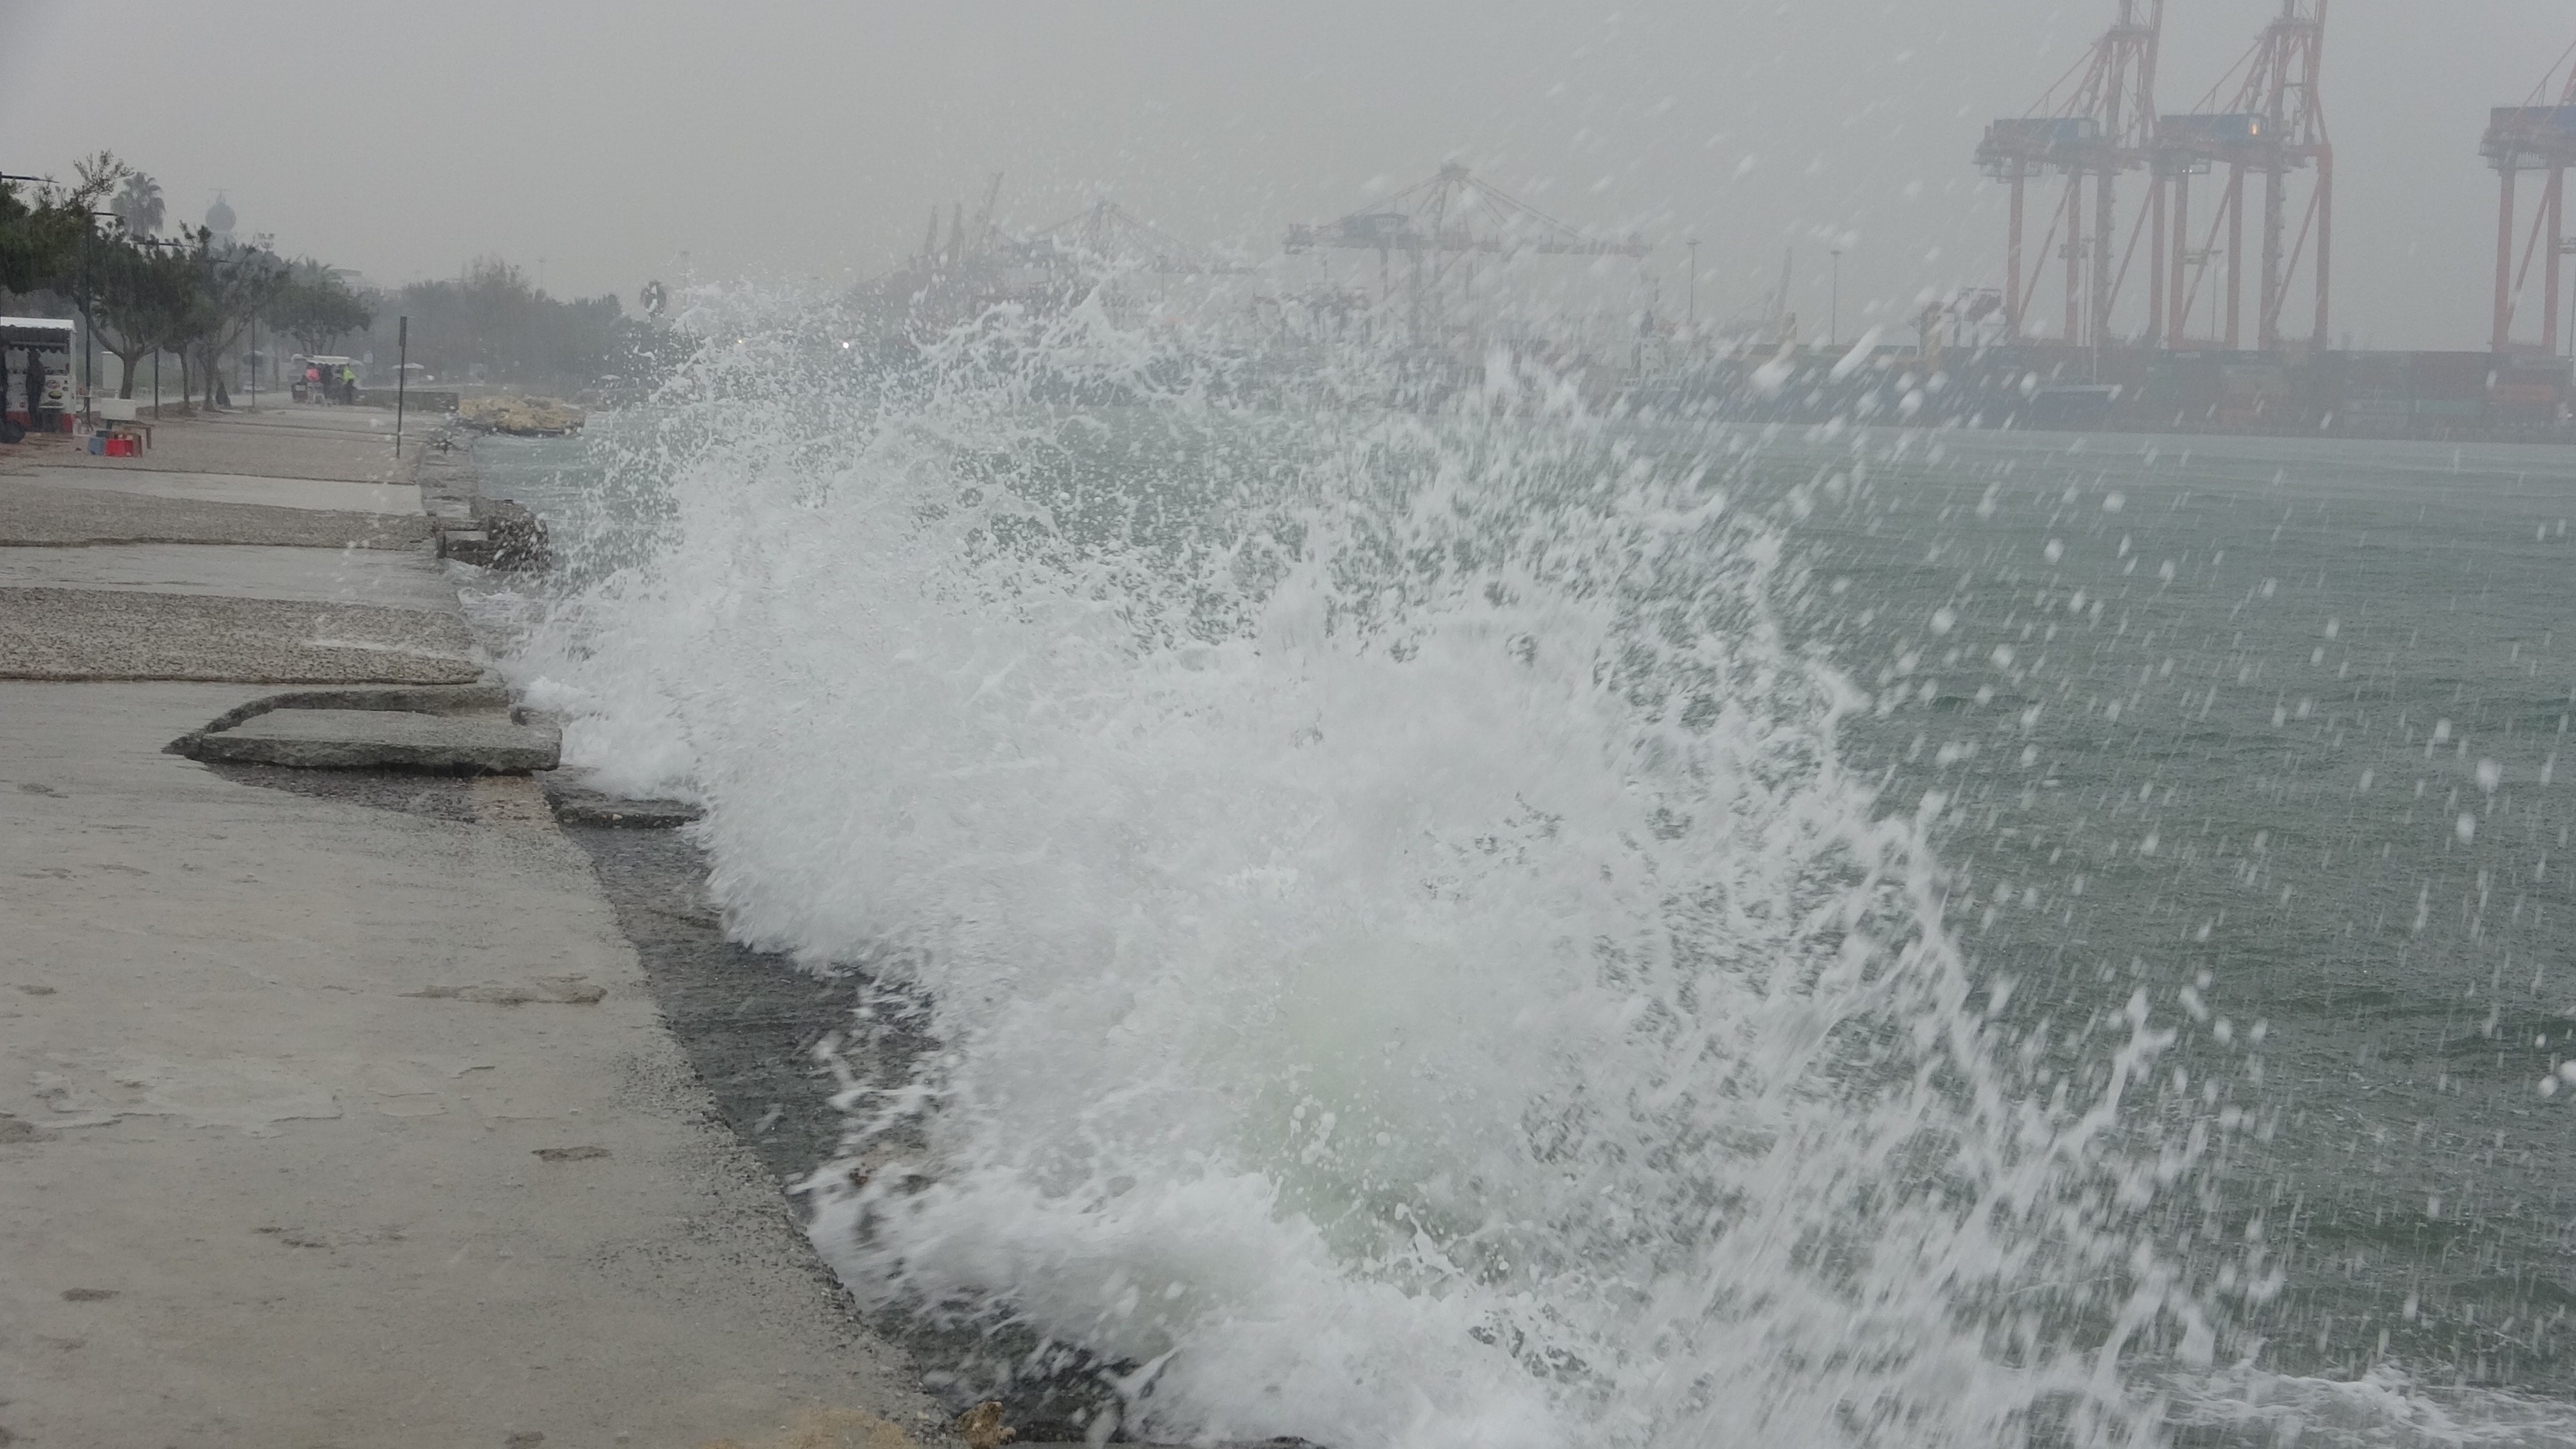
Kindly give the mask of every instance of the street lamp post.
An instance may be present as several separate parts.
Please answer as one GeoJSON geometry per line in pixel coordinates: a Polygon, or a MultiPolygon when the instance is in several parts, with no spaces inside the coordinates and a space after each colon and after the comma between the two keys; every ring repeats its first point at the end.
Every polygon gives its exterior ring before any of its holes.
{"type": "MultiPolygon", "coordinates": [[[[153,355],[153,410],[156,423],[162,416],[161,389],[161,360],[163,349],[161,342],[155,339],[153,355]]],[[[151,238],[132,239],[134,244],[148,249],[166,247],[176,251],[184,249],[188,242],[178,238],[159,239],[151,238]]]]}
{"type": "MultiPolygon", "coordinates": [[[[94,428],[96,379],[95,350],[94,295],[91,291],[90,260],[95,233],[94,226],[84,225],[82,244],[82,271],[84,354],[84,407],[92,416],[94,428]]],[[[92,210],[91,219],[119,220],[113,212],[92,210]]]]}
{"type": "Polygon", "coordinates": [[[394,437],[394,453],[397,458],[401,457],[404,410],[407,381],[407,358],[408,318],[406,314],[399,319],[398,328],[397,407],[397,428],[394,437]]]}
{"type": "MultiPolygon", "coordinates": [[[[259,363],[263,358],[259,340],[259,313],[255,306],[251,311],[249,321],[251,344],[248,369],[252,411],[257,412],[259,363]]],[[[260,255],[263,274],[262,301],[272,296],[278,274],[269,268],[274,261],[270,234],[262,233],[255,238],[255,248],[260,255]]]]}

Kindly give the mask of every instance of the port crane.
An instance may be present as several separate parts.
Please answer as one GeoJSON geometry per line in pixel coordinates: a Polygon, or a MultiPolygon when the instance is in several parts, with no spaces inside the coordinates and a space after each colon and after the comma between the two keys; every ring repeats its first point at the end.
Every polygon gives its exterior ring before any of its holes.
{"type": "MultiPolygon", "coordinates": [[[[2117,181],[2121,174],[2149,166],[2155,131],[2155,88],[2165,0],[2119,0],[2115,22],[2026,115],[1991,122],[1976,152],[1976,162],[1989,178],[2009,183],[2007,257],[2002,295],[2007,339],[2024,340],[2030,329],[2030,310],[2049,260],[2063,261],[2066,295],[2060,340],[2073,346],[2106,343],[2125,265],[2115,274],[2111,254],[2118,216],[2117,181]],[[2065,177],[2065,189],[2041,244],[2039,264],[2025,271],[2027,193],[2031,183],[2053,172],[2065,177]]],[[[2161,205],[2160,187],[2150,205],[2161,205]]]]}
{"type": "Polygon", "coordinates": [[[2549,356],[2558,352],[2562,270],[2563,206],[2567,168],[2576,158],[2576,45],[2544,77],[2522,106],[2494,108],[2480,151],[2499,176],[2500,194],[2492,348],[2497,353],[2535,350],[2549,356]],[[2515,341],[2515,322],[2520,298],[2536,258],[2541,258],[2545,281],[2537,348],[2515,341]],[[2520,229],[2516,179],[2524,171],[2545,172],[2546,178],[2518,267],[2514,243],[2520,229]],[[2554,91],[2555,103],[2545,102],[2554,91]]]}
{"type": "Polygon", "coordinates": [[[2160,330],[2173,346],[2185,345],[2189,316],[2210,279],[2209,266],[2223,257],[2223,334],[2211,340],[2231,351],[2243,347],[2247,180],[2259,176],[2263,184],[2259,270],[2255,278],[2256,346],[2267,353],[2282,347],[2292,279],[2304,262],[2311,263],[2314,311],[2309,344],[2320,351],[2327,345],[2330,323],[2334,160],[2320,88],[2328,0],[2281,0],[2281,8],[2250,49],[2190,113],[2162,117],[2157,129],[2156,166],[2171,194],[2170,308],[2160,330]],[[2223,165],[2227,176],[2201,247],[2189,247],[2191,179],[2223,165]],[[2296,238],[2289,237],[2287,224],[2293,176],[2313,172],[2296,238]]]}
{"type": "Polygon", "coordinates": [[[1406,258],[1406,285],[1416,336],[1426,336],[1446,323],[1452,293],[1462,299],[1473,290],[1478,261],[1531,255],[1646,258],[1652,249],[1641,237],[1599,238],[1546,214],[1471,174],[1466,165],[1444,164],[1432,178],[1368,207],[1322,225],[1294,224],[1287,229],[1284,248],[1290,255],[1332,249],[1375,253],[1378,259],[1380,303],[1391,300],[1397,287],[1394,258],[1406,258]]]}

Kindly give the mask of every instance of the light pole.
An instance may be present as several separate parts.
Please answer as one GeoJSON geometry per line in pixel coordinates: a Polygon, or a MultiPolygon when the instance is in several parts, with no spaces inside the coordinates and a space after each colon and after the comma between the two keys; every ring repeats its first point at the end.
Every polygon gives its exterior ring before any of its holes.
{"type": "MultiPolygon", "coordinates": [[[[96,426],[95,405],[95,297],[91,290],[90,270],[95,228],[85,222],[82,241],[81,264],[82,270],[81,287],[83,298],[81,308],[83,323],[84,407],[92,427],[96,426]]],[[[106,219],[119,220],[114,212],[92,210],[88,220],[106,219]]]]}
{"type": "Polygon", "coordinates": [[[401,457],[405,394],[407,382],[407,351],[408,315],[399,318],[398,331],[397,403],[397,428],[394,439],[394,451],[396,458],[401,457]]]}
{"type": "MultiPolygon", "coordinates": [[[[153,409],[156,422],[161,419],[161,359],[164,349],[161,339],[154,341],[153,362],[153,409]]],[[[179,238],[158,239],[147,238],[129,238],[134,245],[147,249],[170,248],[174,253],[186,248],[187,242],[179,238]]]]}
{"type": "Polygon", "coordinates": [[[1839,261],[1844,252],[1838,248],[1830,252],[1832,260],[1831,305],[1829,325],[1829,347],[1839,346],[1839,261]]]}

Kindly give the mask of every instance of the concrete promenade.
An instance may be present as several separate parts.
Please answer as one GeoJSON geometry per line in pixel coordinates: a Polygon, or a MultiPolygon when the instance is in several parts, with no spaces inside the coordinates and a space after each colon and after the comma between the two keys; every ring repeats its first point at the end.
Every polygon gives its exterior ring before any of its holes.
{"type": "Polygon", "coordinates": [[[937,1444],[949,1433],[901,1354],[854,1326],[771,1182],[711,1113],[707,1092],[668,1033],[589,864],[525,776],[416,790],[397,775],[336,789],[321,772],[199,764],[161,746],[250,699],[301,686],[462,683],[482,674],[412,488],[372,410],[335,408],[166,424],[145,458],[102,460],[47,444],[0,449],[0,1444],[20,1449],[568,1449],[937,1444]]]}

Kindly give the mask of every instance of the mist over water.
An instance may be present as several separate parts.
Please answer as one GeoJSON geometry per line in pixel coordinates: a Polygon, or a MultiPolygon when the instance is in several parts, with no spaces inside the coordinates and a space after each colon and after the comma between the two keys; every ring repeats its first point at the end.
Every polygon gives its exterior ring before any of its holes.
{"type": "Polygon", "coordinates": [[[2498,570],[2557,571],[2572,470],[2441,493],[2441,458],[2097,440],[1772,432],[1588,407],[1568,381],[1499,355],[1477,391],[1412,406],[1365,348],[1329,360],[1293,403],[1236,387],[1228,349],[1131,327],[1095,305],[1043,323],[997,312],[897,370],[854,362],[829,326],[750,295],[705,303],[715,344],[605,446],[603,482],[554,508],[570,582],[511,667],[533,699],[575,711],[567,747],[614,787],[700,798],[714,891],[738,937],[877,982],[875,1032],[928,1037],[906,1076],[853,1082],[847,1160],[815,1176],[816,1240],[863,1298],[926,1323],[1013,1327],[1113,1364],[1127,1431],[1381,1445],[1888,1445],[2563,1442],[2568,1241],[2566,1096],[2541,1096],[2570,989],[2547,980],[2564,815],[2547,789],[2570,686],[2549,621],[2564,607],[2498,570]],[[2343,570],[2341,528],[2378,536],[2381,567],[2343,570]]]}

